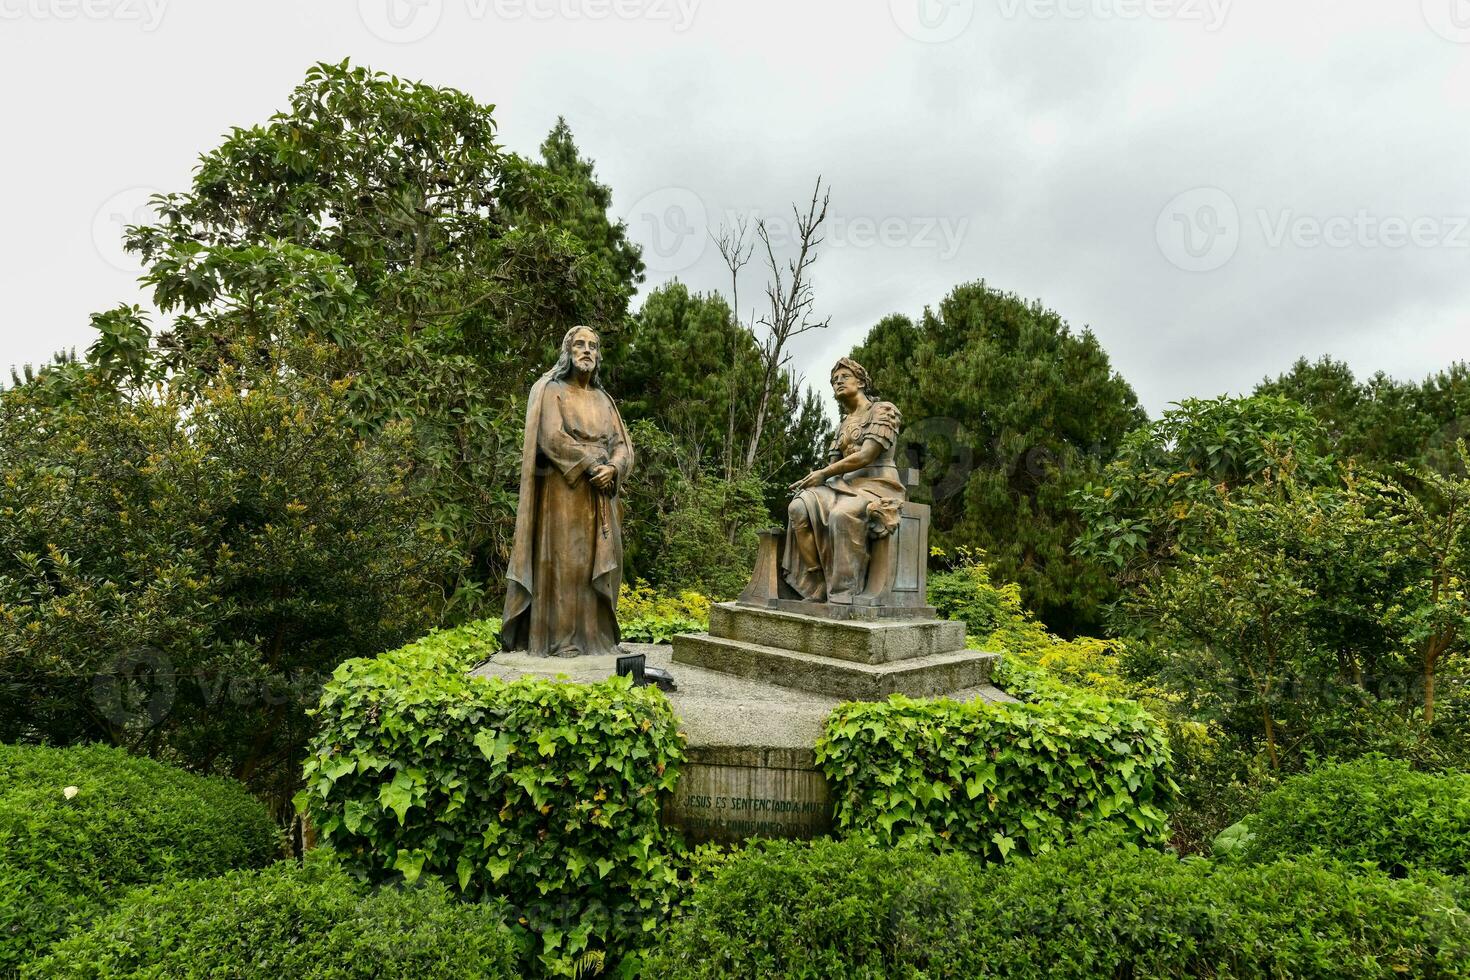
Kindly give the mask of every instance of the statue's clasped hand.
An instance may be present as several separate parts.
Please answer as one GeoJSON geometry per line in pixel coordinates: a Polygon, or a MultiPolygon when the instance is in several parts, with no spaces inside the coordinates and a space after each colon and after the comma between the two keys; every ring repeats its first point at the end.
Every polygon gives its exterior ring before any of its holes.
{"type": "Polygon", "coordinates": [[[598,491],[608,492],[615,488],[617,472],[613,465],[604,464],[596,467],[590,472],[589,480],[598,491]]]}
{"type": "Polygon", "coordinates": [[[799,492],[808,489],[812,489],[825,483],[828,478],[828,476],[824,470],[818,470],[810,473],[805,477],[800,480],[793,482],[788,489],[793,492],[799,492]]]}

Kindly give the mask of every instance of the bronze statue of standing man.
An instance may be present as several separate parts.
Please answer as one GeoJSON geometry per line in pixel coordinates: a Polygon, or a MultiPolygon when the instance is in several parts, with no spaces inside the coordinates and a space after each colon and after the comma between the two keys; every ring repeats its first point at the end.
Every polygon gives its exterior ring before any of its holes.
{"type": "Polygon", "coordinates": [[[557,364],[533,385],[528,400],[514,544],[508,573],[502,637],[505,648],[547,656],[617,654],[620,636],[616,615],[623,560],[620,493],[633,469],[633,448],[618,410],[600,383],[600,337],[590,328],[578,325],[565,335],[557,364]]]}

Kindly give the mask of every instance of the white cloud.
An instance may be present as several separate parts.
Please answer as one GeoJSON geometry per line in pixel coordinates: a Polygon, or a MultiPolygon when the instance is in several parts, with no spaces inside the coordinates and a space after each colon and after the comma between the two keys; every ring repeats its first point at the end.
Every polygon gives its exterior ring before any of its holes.
{"type": "MultiPolygon", "coordinates": [[[[1364,212],[1379,219],[1450,219],[1470,213],[1462,166],[1469,153],[1470,46],[1454,40],[1453,0],[1386,4],[1369,0],[896,0],[858,5],[840,0],[525,0],[512,12],[490,0],[339,0],[330,3],[169,1],[148,18],[7,17],[0,32],[8,152],[0,160],[5,235],[0,237],[0,368],[88,342],[88,313],[140,298],[131,273],[93,239],[109,222],[98,212],[136,188],[182,188],[196,159],[232,125],[255,123],[281,107],[311,61],[341,58],[463,89],[496,106],[505,142],[530,153],[562,113],[625,213],[672,200],[697,200],[708,223],[734,211],[784,217],[821,172],[833,186],[832,216],[844,230],[816,267],[819,313],[833,315],[833,330],[801,338],[798,362],[813,378],[887,312],[918,313],[958,283],[979,278],[1045,301],[1079,327],[1090,324],[1152,412],[1181,397],[1245,389],[1302,354],[1343,356],[1359,371],[1417,377],[1470,354],[1470,256],[1465,249],[1273,244],[1258,215],[1303,217],[1323,225],[1364,212]],[[1242,221],[1236,251],[1214,271],[1192,272],[1171,263],[1157,236],[1161,210],[1179,194],[1217,187],[1236,204],[1242,221]]],[[[725,289],[726,275],[713,248],[691,248],[653,261],[649,287],[675,275],[699,289],[725,289]]],[[[24,0],[6,11],[55,10],[68,0],[24,0]]],[[[760,276],[751,265],[741,291],[746,304],[760,296],[760,276]]],[[[640,237],[659,225],[632,223],[640,237]]]]}

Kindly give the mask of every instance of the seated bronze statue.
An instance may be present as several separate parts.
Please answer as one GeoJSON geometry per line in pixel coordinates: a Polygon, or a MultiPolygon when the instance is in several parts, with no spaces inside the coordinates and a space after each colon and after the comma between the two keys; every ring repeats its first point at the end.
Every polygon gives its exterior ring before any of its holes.
{"type": "Polygon", "coordinates": [[[841,358],[831,372],[832,389],[843,416],[829,451],[829,464],[790,485],[796,495],[788,507],[788,525],[780,564],[785,582],[806,601],[848,605],[864,591],[873,540],[889,536],[897,529],[906,494],[894,456],[901,425],[900,413],[894,403],[875,400],[868,372],[854,360],[841,358]]]}

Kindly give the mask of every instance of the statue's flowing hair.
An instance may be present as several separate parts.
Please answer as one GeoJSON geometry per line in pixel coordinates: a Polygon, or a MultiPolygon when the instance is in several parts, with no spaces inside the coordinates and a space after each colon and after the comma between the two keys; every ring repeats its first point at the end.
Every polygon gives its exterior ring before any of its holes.
{"type": "Polygon", "coordinates": [[[601,388],[600,373],[602,358],[600,343],[600,333],[585,325],[576,325],[565,334],[561,346],[561,352],[555,365],[547,375],[551,380],[562,381],[570,377],[575,370],[572,358],[571,346],[574,336],[581,331],[586,331],[598,338],[599,346],[594,369],[590,381],[590,387],[601,388]]]}
{"type": "Polygon", "coordinates": [[[828,377],[834,374],[841,368],[845,368],[852,372],[862,391],[871,400],[875,400],[877,396],[870,377],[865,368],[857,362],[848,357],[842,357],[834,365],[828,377]]]}

